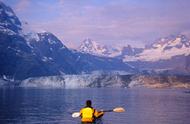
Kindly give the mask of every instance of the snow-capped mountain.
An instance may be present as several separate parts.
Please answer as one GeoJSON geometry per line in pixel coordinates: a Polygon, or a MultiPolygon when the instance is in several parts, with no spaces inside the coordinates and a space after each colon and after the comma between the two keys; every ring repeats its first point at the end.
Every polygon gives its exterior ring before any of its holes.
{"type": "Polygon", "coordinates": [[[84,72],[90,72],[96,70],[123,70],[134,71],[134,68],[130,67],[128,64],[124,63],[120,60],[112,58],[99,57],[92,55],[83,53],[68,49],[56,36],[49,32],[44,32],[38,33],[28,30],[26,31],[27,27],[24,23],[24,26],[14,13],[11,8],[5,5],[4,3],[0,2],[0,61],[0,77],[6,77],[10,79],[12,78],[21,80],[30,77],[45,76],[67,74],[76,74],[84,72]]]}
{"type": "Polygon", "coordinates": [[[155,71],[156,72],[163,72],[167,71],[169,73],[172,69],[172,72],[186,73],[190,72],[189,62],[190,52],[190,40],[184,35],[179,34],[181,35],[172,35],[168,37],[158,39],[153,43],[149,45],[148,45],[144,48],[134,48],[129,45],[121,47],[115,47],[107,46],[96,43],[96,42],[89,39],[85,40],[84,41],[81,46],[79,50],[80,51],[84,53],[87,53],[92,54],[98,56],[104,56],[108,57],[121,59],[123,61],[129,63],[135,67],[140,69],[143,70],[148,70],[150,69],[155,71]]]}
{"type": "Polygon", "coordinates": [[[181,74],[184,73],[188,74],[190,71],[189,63],[190,63],[189,59],[190,57],[190,40],[184,35],[177,35],[175,36],[171,36],[164,38],[162,38],[158,40],[152,44],[148,46],[140,53],[134,56],[125,56],[124,61],[129,63],[138,68],[144,69],[146,70],[151,69],[156,71],[159,70],[166,71],[164,72],[171,73],[169,72],[181,74]]]}
{"type": "Polygon", "coordinates": [[[120,47],[115,47],[102,45],[97,43],[98,42],[93,41],[90,39],[89,38],[83,41],[78,50],[84,53],[87,53],[99,56],[104,56],[108,57],[119,58],[123,60],[124,62],[141,61],[147,61],[154,62],[162,60],[168,60],[174,58],[172,57],[181,56],[188,56],[190,53],[190,39],[189,39],[184,35],[180,35],[182,34],[174,36],[174,35],[165,38],[161,38],[153,43],[149,45],[148,45],[144,48],[134,48],[129,45],[120,47]]]}
{"type": "Polygon", "coordinates": [[[184,45],[187,47],[188,47],[190,46],[189,41],[190,41],[185,35],[181,34],[177,35],[173,35],[163,38],[161,38],[157,40],[152,44],[149,46],[152,47],[157,48],[162,46],[163,47],[165,46],[166,47],[170,46],[168,47],[174,47],[181,48],[183,44],[184,45]]]}
{"type": "Polygon", "coordinates": [[[105,56],[109,54],[109,51],[107,47],[103,45],[101,45],[98,43],[89,38],[86,38],[79,47],[78,49],[80,52],[92,54],[94,55],[105,56]]]}
{"type": "Polygon", "coordinates": [[[184,35],[178,35],[174,37],[164,38],[163,38],[152,44],[144,49],[143,52],[139,53],[137,56],[133,57],[127,56],[125,57],[125,61],[138,61],[136,60],[145,61],[153,61],[151,62],[162,60],[167,60],[173,58],[171,57],[179,56],[181,55],[186,56],[190,55],[190,40],[184,35]]]}
{"type": "Polygon", "coordinates": [[[33,76],[35,75],[34,71],[38,75],[37,71],[38,72],[42,74],[46,73],[44,69],[41,69],[44,67],[42,62],[38,60],[37,56],[32,54],[32,50],[30,48],[27,44],[25,39],[21,34],[22,29],[21,28],[21,22],[16,16],[12,9],[1,2],[0,3],[0,61],[0,76],[5,75],[8,77],[12,78],[16,77],[18,79],[24,78],[28,76],[33,76]],[[39,70],[35,69],[39,68],[39,70]]]}
{"type": "Polygon", "coordinates": [[[118,57],[122,59],[126,62],[131,61],[155,61],[171,59],[173,57],[181,55],[188,56],[190,53],[190,40],[184,35],[178,35],[176,36],[170,36],[165,38],[161,38],[152,44],[148,45],[144,48],[134,48],[129,45],[121,47],[117,47],[113,48],[112,46],[107,46],[96,43],[98,42],[93,41],[90,39],[89,38],[83,41],[78,50],[84,53],[87,53],[100,56],[113,57],[118,57]]]}
{"type": "Polygon", "coordinates": [[[20,21],[15,14],[12,9],[4,4],[0,1],[0,31],[6,33],[13,34],[18,33],[21,29],[21,23],[20,21]]]}
{"type": "Polygon", "coordinates": [[[116,46],[116,47],[104,45],[100,44],[95,41],[94,41],[89,38],[88,38],[84,40],[81,44],[78,49],[78,51],[85,53],[86,53],[98,56],[102,56],[116,58],[123,58],[124,54],[125,55],[133,56],[141,52],[143,50],[140,48],[133,48],[129,45],[120,47],[116,46]]]}

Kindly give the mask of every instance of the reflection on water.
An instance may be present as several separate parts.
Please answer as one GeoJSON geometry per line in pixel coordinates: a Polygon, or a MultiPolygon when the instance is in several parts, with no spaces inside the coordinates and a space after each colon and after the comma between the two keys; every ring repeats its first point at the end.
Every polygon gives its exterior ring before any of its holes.
{"type": "Polygon", "coordinates": [[[190,94],[185,92],[185,90],[181,90],[167,89],[163,90],[153,89],[66,89],[68,90],[60,89],[0,89],[0,123],[18,123],[16,124],[24,123],[28,124],[35,123],[47,123],[52,124],[56,123],[73,124],[78,124],[81,118],[75,119],[71,118],[71,113],[78,111],[84,106],[84,102],[88,99],[92,99],[94,108],[103,109],[108,109],[120,106],[124,107],[127,111],[124,113],[106,113],[103,118],[103,124],[185,124],[189,123],[190,119],[190,94]]]}

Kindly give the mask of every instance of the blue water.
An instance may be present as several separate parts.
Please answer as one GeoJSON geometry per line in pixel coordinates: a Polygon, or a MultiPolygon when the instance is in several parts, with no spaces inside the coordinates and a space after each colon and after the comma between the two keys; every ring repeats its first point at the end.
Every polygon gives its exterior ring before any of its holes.
{"type": "Polygon", "coordinates": [[[17,124],[34,124],[38,123],[59,124],[78,124],[81,120],[78,118],[72,118],[71,115],[72,112],[79,111],[84,105],[85,100],[90,99],[93,101],[93,106],[98,109],[108,109],[120,106],[124,107],[127,111],[124,113],[106,113],[103,118],[103,124],[189,124],[190,120],[190,93],[184,91],[188,90],[162,89],[164,90],[152,89],[66,89],[68,90],[60,89],[23,89],[18,88],[14,89],[0,89],[0,124],[6,124],[10,123],[17,124]]]}

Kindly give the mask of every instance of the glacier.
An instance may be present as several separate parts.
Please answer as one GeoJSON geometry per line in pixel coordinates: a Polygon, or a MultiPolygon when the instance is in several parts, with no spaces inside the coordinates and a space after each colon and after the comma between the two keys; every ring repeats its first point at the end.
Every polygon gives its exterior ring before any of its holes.
{"type": "Polygon", "coordinates": [[[2,79],[0,79],[0,87],[6,86],[8,83],[8,82],[2,79]]]}
{"type": "Polygon", "coordinates": [[[54,76],[41,77],[29,78],[24,80],[20,83],[19,87],[36,88],[61,88],[66,89],[87,88],[139,88],[143,88],[141,87],[148,88],[190,88],[190,77],[188,76],[172,76],[152,75],[135,75],[131,74],[123,75],[115,73],[108,74],[100,73],[95,73],[93,74],[70,75],[54,76]]]}
{"type": "Polygon", "coordinates": [[[68,89],[89,88],[190,88],[190,76],[186,75],[187,76],[174,76],[170,75],[166,76],[160,75],[141,75],[122,73],[108,73],[94,72],[93,74],[89,74],[71,75],[60,75],[54,76],[34,77],[28,78],[24,80],[20,81],[10,80],[11,79],[0,78],[0,88],[5,87],[12,87],[31,88],[55,88],[68,89]]]}
{"type": "Polygon", "coordinates": [[[40,77],[30,78],[26,79],[22,81],[21,82],[19,86],[21,87],[25,87],[42,88],[63,88],[67,89],[82,88],[88,88],[99,87],[97,88],[106,87],[126,87],[129,85],[125,84],[130,82],[124,82],[121,78],[121,76],[112,74],[83,74],[81,75],[71,75],[53,76],[40,77]]]}

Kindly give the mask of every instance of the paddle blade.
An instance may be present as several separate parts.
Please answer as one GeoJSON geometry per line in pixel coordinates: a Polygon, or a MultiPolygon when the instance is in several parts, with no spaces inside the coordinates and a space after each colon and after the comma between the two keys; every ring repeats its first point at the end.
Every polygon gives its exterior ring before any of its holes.
{"type": "Polygon", "coordinates": [[[80,116],[80,113],[78,112],[74,112],[72,115],[73,118],[76,118],[80,116]]]}
{"type": "Polygon", "coordinates": [[[125,112],[125,109],[121,107],[118,107],[112,110],[115,112],[125,112]]]}

